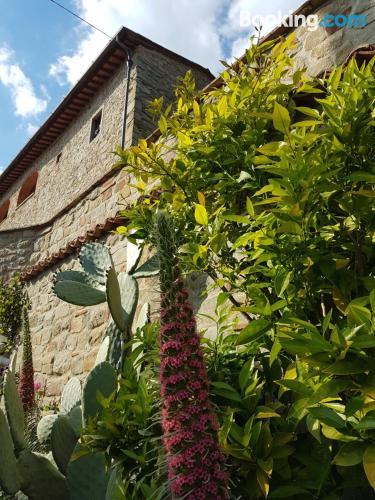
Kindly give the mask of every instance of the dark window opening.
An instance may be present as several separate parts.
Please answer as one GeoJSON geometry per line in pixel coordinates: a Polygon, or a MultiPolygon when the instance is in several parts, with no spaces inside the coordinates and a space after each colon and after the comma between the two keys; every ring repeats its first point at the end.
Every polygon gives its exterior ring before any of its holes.
{"type": "Polygon", "coordinates": [[[20,190],[17,203],[17,207],[19,205],[33,194],[35,193],[36,189],[37,182],[38,176],[38,172],[33,172],[25,181],[20,190]]]}
{"type": "Polygon", "coordinates": [[[57,155],[56,159],[56,163],[60,163],[59,162],[61,158],[62,154],[61,152],[57,155]]]}
{"type": "Polygon", "coordinates": [[[91,125],[90,138],[90,142],[95,139],[100,132],[101,128],[102,111],[100,111],[100,112],[96,114],[92,120],[91,125]]]}
{"type": "Polygon", "coordinates": [[[10,201],[8,198],[0,207],[0,223],[4,221],[7,218],[9,210],[10,202],[10,201]]]}

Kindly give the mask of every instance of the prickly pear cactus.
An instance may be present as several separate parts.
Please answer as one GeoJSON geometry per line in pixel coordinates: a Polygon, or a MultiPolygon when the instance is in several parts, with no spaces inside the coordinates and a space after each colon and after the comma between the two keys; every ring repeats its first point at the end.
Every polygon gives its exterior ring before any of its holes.
{"type": "Polygon", "coordinates": [[[77,436],[67,416],[60,415],[55,421],[52,427],[51,440],[51,445],[53,457],[60,471],[65,474],[70,460],[77,442],[77,436]]]}
{"type": "Polygon", "coordinates": [[[53,425],[58,417],[58,414],[50,414],[52,415],[47,415],[42,418],[39,422],[37,428],[37,437],[40,444],[44,445],[49,446],[50,444],[52,429],[53,425]]]}
{"type": "Polygon", "coordinates": [[[104,453],[81,453],[81,447],[78,443],[84,415],[86,420],[98,414],[102,410],[97,396],[108,397],[117,387],[117,374],[112,365],[105,361],[94,368],[89,374],[82,390],[78,379],[71,379],[63,391],[61,403],[62,414],[45,416],[38,424],[38,439],[45,444],[50,444],[52,451],[52,457],[33,453],[26,445],[24,425],[24,414],[13,373],[7,372],[4,385],[4,394],[6,414],[0,408],[0,490],[15,498],[33,500],[102,500],[112,498],[115,486],[113,481],[108,485],[110,474],[107,470],[104,453]],[[79,405],[82,398],[83,410],[79,405]]]}
{"type": "Polygon", "coordinates": [[[62,392],[60,406],[60,414],[47,415],[40,420],[37,427],[37,433],[38,441],[43,445],[50,446],[53,427],[59,416],[64,416],[68,417],[71,426],[78,439],[82,425],[82,413],[79,405],[81,404],[82,392],[81,383],[79,379],[73,376],[66,384],[62,392]]]}
{"type": "Polygon", "coordinates": [[[25,433],[25,417],[21,400],[18,393],[16,381],[14,374],[12,372],[8,372],[5,378],[4,387],[4,396],[6,412],[11,435],[13,440],[14,446],[16,452],[23,450],[26,446],[25,433]]]}
{"type": "Polygon", "coordinates": [[[8,494],[20,496],[19,492],[27,496],[29,500],[69,500],[67,484],[65,478],[51,462],[45,457],[32,452],[27,448],[24,423],[25,418],[14,375],[9,371],[6,376],[4,386],[4,395],[6,415],[0,409],[0,488],[8,494]]]}
{"type": "Polygon", "coordinates": [[[0,441],[1,445],[0,460],[0,484],[5,493],[12,495],[19,491],[21,486],[21,479],[17,470],[17,461],[13,449],[13,444],[12,439],[5,416],[2,410],[0,408],[0,441]]]}
{"type": "Polygon", "coordinates": [[[82,247],[79,260],[83,271],[63,271],[56,274],[54,281],[54,292],[61,299],[72,304],[83,306],[95,305],[106,301],[108,305],[112,318],[105,335],[102,346],[99,350],[96,365],[104,360],[108,361],[116,368],[121,367],[125,356],[124,346],[130,340],[133,329],[133,321],[138,302],[139,290],[137,279],[152,276],[158,273],[158,259],[154,256],[136,269],[142,254],[142,248],[128,241],[127,246],[126,272],[117,274],[108,248],[100,243],[89,243],[82,247]]]}
{"type": "Polygon", "coordinates": [[[83,387],[82,402],[82,410],[84,421],[87,422],[89,418],[95,416],[101,408],[100,404],[98,400],[98,395],[100,394],[105,397],[109,397],[117,388],[117,373],[111,364],[105,361],[94,367],[88,376],[83,387]]]}
{"type": "Polygon", "coordinates": [[[105,456],[103,452],[99,452],[86,454],[80,456],[81,447],[78,443],[74,453],[78,458],[70,462],[67,469],[67,481],[69,489],[70,500],[102,500],[106,498],[106,491],[109,478],[109,474],[106,470],[105,456]]]}
{"type": "Polygon", "coordinates": [[[81,402],[81,394],[82,390],[81,387],[81,383],[79,379],[74,377],[68,381],[64,387],[61,397],[61,409],[62,413],[66,414],[70,413],[72,409],[79,405],[81,402]]]}

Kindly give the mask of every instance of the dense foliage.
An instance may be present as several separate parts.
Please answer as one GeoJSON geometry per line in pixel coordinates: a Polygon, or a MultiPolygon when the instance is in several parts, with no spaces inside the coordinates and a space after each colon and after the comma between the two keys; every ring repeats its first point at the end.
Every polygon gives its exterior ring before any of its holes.
{"type": "Polygon", "coordinates": [[[27,301],[22,283],[19,275],[16,274],[7,282],[0,280],[0,335],[6,337],[9,349],[14,345],[22,323],[22,317],[23,309],[27,301]]]}
{"type": "Polygon", "coordinates": [[[218,311],[223,317],[217,339],[206,342],[212,398],[218,408],[221,444],[227,455],[233,495],[237,498],[340,498],[345,490],[370,483],[375,488],[375,327],[375,282],[374,269],[375,209],[375,136],[374,119],[375,79],[372,69],[374,61],[359,68],[354,60],[319,80],[311,80],[303,70],[295,70],[287,53],[291,39],[276,45],[251,46],[244,62],[223,72],[224,85],[204,95],[197,93],[189,73],[177,91],[177,108],[162,110],[162,100],[154,102],[153,110],[160,113],[159,125],[162,137],[156,144],[143,141],[128,151],[119,151],[121,165],[133,176],[141,197],[124,213],[132,223],[121,231],[137,230],[131,237],[148,243],[153,214],[161,207],[174,217],[177,228],[184,271],[205,271],[224,292],[219,295],[218,311]],[[239,333],[231,325],[239,312],[249,321],[239,333]]]}

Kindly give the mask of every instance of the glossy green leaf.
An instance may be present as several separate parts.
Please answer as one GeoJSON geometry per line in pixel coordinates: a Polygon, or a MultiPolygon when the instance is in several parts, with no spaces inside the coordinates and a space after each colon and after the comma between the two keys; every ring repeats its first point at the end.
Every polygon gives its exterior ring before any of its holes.
{"type": "Polygon", "coordinates": [[[317,407],[309,408],[308,410],[310,414],[321,422],[336,429],[341,429],[345,428],[345,421],[344,417],[340,415],[330,408],[321,406],[317,407]]]}
{"type": "Polygon", "coordinates": [[[198,224],[204,225],[204,226],[208,224],[208,216],[206,208],[203,205],[197,204],[195,206],[195,219],[198,224]]]}
{"type": "Polygon", "coordinates": [[[291,121],[290,116],[288,110],[277,102],[275,102],[273,114],[273,124],[275,129],[285,134],[289,133],[291,121]]]}
{"type": "Polygon", "coordinates": [[[257,320],[252,320],[239,334],[237,338],[237,345],[243,345],[258,339],[262,336],[272,327],[272,323],[265,319],[261,319],[257,320]]]}
{"type": "Polygon", "coordinates": [[[333,463],[339,466],[353,466],[358,464],[362,462],[364,451],[366,450],[367,444],[363,442],[352,442],[350,443],[345,443],[340,449],[334,458],[333,463]]]}

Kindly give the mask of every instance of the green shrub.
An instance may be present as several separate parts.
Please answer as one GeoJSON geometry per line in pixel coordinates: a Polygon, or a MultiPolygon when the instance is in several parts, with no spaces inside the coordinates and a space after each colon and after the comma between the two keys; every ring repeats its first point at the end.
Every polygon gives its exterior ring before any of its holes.
{"type": "MultiPolygon", "coordinates": [[[[374,242],[375,238],[375,109],[375,77],[372,71],[374,61],[360,67],[353,61],[319,80],[311,80],[303,70],[295,70],[286,50],[293,44],[291,39],[275,45],[252,46],[236,69],[229,68],[223,73],[224,85],[204,95],[194,95],[194,85],[189,74],[177,91],[177,109],[172,113],[170,106],[160,116],[161,140],[156,144],[143,141],[128,151],[119,151],[119,164],[135,175],[140,197],[124,214],[132,221],[126,230],[135,229],[132,238],[147,240],[154,211],[160,207],[175,217],[184,271],[206,271],[223,291],[220,301],[231,300],[231,314],[243,314],[249,323],[238,333],[232,329],[207,346],[221,362],[211,363],[212,392],[221,414],[221,440],[232,467],[233,492],[243,498],[340,498],[346,489],[365,485],[366,479],[375,488],[375,272],[374,242]]],[[[152,108],[159,112],[163,102],[157,101],[152,108]]]]}

